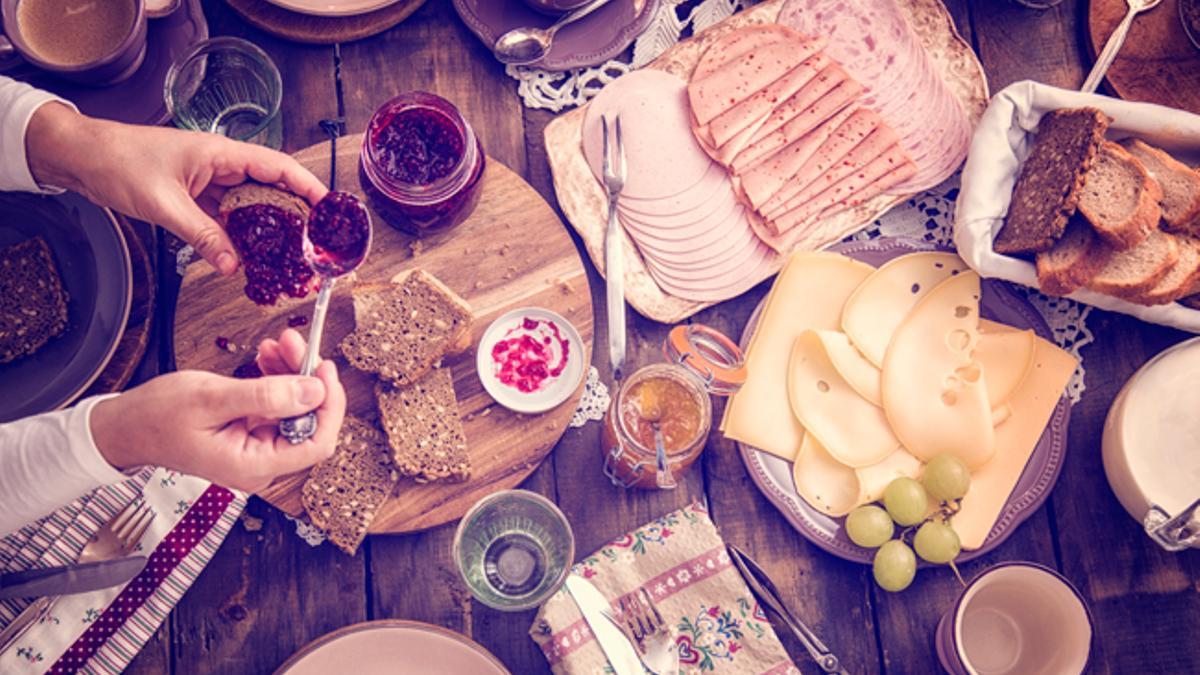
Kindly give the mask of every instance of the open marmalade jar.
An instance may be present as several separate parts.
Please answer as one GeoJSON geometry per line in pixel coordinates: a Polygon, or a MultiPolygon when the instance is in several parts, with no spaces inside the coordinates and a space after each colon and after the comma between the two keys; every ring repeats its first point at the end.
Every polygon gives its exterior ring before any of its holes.
{"type": "Polygon", "coordinates": [[[672,328],[664,344],[665,363],[650,364],[637,370],[621,384],[605,417],[602,439],[605,474],[619,487],[656,487],[657,470],[654,426],[658,426],[661,431],[668,464],[673,472],[684,470],[695,461],[703,450],[712,424],[712,395],[728,395],[740,388],[746,376],[742,353],[735,343],[719,332],[698,323],[672,328]]]}

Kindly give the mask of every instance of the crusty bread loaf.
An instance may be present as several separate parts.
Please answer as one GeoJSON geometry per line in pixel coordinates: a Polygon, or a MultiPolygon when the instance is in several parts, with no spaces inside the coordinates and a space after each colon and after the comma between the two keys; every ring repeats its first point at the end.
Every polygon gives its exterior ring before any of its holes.
{"type": "Polygon", "coordinates": [[[339,348],[351,365],[360,370],[376,374],[399,385],[409,385],[423,377],[445,355],[464,349],[469,343],[471,311],[468,303],[426,271],[417,269],[388,283],[377,283],[360,286],[354,289],[355,330],[342,340],[339,348]]]}
{"type": "Polygon", "coordinates": [[[385,435],[374,424],[353,416],[346,416],[334,455],[313,467],[301,490],[301,501],[313,524],[323,530],[331,542],[350,555],[354,555],[381,506],[391,495],[399,479],[385,435]]]}
{"type": "Polygon", "coordinates": [[[1193,234],[1200,234],[1200,174],[1162,150],[1137,139],[1131,139],[1124,142],[1125,148],[1138,159],[1161,187],[1163,196],[1160,202],[1163,228],[1171,232],[1193,234]]]}
{"type": "Polygon", "coordinates": [[[1129,299],[1142,305],[1158,305],[1171,303],[1191,293],[1200,277],[1200,241],[1189,237],[1177,236],[1176,241],[1179,247],[1180,255],[1177,261],[1163,278],[1152,288],[1147,291],[1133,295],[1129,299]]]}
{"type": "Polygon", "coordinates": [[[50,249],[41,237],[34,237],[13,245],[0,249],[0,364],[7,363],[36,352],[52,339],[66,331],[68,320],[68,295],[63,286],[50,249]]]}
{"type": "Polygon", "coordinates": [[[1038,127],[1033,148],[1023,164],[1015,186],[1005,223],[993,242],[994,251],[1004,254],[1034,253],[1049,250],[1063,233],[1069,219],[1076,211],[1084,182],[1084,176],[1093,163],[1110,120],[1101,111],[1091,108],[1055,110],[1043,116],[1038,127]]]}
{"type": "Polygon", "coordinates": [[[1062,238],[1048,251],[1036,254],[1036,266],[1040,289],[1045,293],[1058,296],[1067,295],[1087,285],[1098,272],[1105,266],[1115,250],[1101,239],[1086,220],[1077,215],[1071,219],[1062,238]]]}
{"type": "Polygon", "coordinates": [[[1142,242],[1158,225],[1161,214],[1159,202],[1163,194],[1158,184],[1139,161],[1119,145],[1105,140],[1092,167],[1087,171],[1078,209],[1109,244],[1120,250],[1132,248],[1142,242]]]}
{"type": "Polygon", "coordinates": [[[436,368],[412,385],[396,386],[381,382],[376,384],[376,395],[382,425],[386,432],[395,464],[402,475],[414,477],[419,482],[447,481],[456,482],[466,480],[471,474],[465,433],[461,421],[451,373],[448,368],[436,368]]]}
{"type": "Polygon", "coordinates": [[[1087,285],[1090,289],[1125,299],[1132,299],[1153,289],[1167,274],[1180,257],[1179,245],[1175,236],[1155,229],[1142,243],[1133,248],[1116,252],[1087,285]]]}
{"type": "Polygon", "coordinates": [[[310,208],[307,202],[302,198],[290,192],[268,185],[252,182],[247,182],[229,189],[223,196],[218,208],[219,217],[223,222],[231,212],[239,208],[260,204],[271,205],[296,214],[303,220],[307,221],[310,208]]]}

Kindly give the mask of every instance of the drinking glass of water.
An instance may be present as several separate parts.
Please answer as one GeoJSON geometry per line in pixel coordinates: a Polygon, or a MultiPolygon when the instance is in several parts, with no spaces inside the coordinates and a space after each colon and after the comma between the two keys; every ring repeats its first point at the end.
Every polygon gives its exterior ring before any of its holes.
{"type": "Polygon", "coordinates": [[[201,42],[181,57],[169,70],[165,84],[165,99],[176,126],[183,129],[205,131],[278,149],[282,143],[282,124],[280,114],[282,83],[279,71],[266,53],[252,43],[239,38],[220,37],[201,42]]]}
{"type": "Polygon", "coordinates": [[[490,495],[477,502],[462,518],[454,539],[453,556],[459,570],[475,598],[492,608],[509,611],[525,610],[540,605],[562,586],[574,559],[574,539],[569,523],[557,506],[539,494],[523,490],[507,490],[490,495]]]}

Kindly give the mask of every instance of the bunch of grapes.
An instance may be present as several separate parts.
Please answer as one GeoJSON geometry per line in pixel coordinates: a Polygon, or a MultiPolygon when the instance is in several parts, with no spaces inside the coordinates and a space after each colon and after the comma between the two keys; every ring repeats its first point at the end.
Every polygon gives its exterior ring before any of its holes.
{"type": "Polygon", "coordinates": [[[933,564],[952,564],[962,548],[958,536],[948,523],[970,486],[970,472],[959,459],[949,454],[941,454],[930,460],[926,465],[919,481],[906,477],[895,478],[885,489],[881,507],[875,504],[860,506],[847,515],[845,525],[847,534],[854,543],[865,548],[876,549],[873,565],[873,574],[878,586],[891,592],[902,591],[911,584],[916,572],[916,555],[933,564]],[[940,506],[928,516],[930,498],[940,506]],[[898,537],[894,538],[897,524],[904,528],[898,537]],[[915,529],[910,547],[905,537],[915,529]]]}

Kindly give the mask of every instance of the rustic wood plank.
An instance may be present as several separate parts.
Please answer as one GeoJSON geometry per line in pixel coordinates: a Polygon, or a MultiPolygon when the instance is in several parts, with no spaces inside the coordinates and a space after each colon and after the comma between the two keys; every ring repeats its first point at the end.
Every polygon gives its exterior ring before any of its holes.
{"type": "Polygon", "coordinates": [[[1085,0],[1066,0],[1053,9],[1033,10],[1009,1],[993,0],[972,0],[971,15],[975,44],[988,76],[990,89],[993,94],[1014,81],[1030,79],[1066,88],[1078,88],[1086,75],[1088,61],[1085,54],[1080,23],[1085,0]]]}

